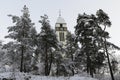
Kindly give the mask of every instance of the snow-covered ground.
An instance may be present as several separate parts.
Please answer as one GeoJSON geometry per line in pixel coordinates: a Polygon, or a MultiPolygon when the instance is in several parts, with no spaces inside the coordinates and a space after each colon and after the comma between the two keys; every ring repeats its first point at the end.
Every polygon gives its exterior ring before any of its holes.
{"type": "Polygon", "coordinates": [[[77,75],[76,75],[72,77],[56,77],[46,76],[48,77],[45,76],[33,75],[22,73],[15,72],[15,74],[11,72],[7,72],[3,73],[0,73],[0,77],[1,79],[6,78],[14,78],[15,76],[16,80],[96,80],[98,79],[94,79],[89,77],[81,77],[77,75]]]}

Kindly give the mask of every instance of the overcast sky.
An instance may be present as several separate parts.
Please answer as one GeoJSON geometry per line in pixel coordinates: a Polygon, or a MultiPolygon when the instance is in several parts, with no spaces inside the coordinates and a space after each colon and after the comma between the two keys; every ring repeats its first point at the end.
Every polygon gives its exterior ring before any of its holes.
{"type": "Polygon", "coordinates": [[[32,20],[33,23],[34,21],[37,30],[39,33],[40,29],[40,23],[38,23],[38,19],[39,20],[41,15],[47,14],[49,17],[50,23],[52,27],[53,28],[54,28],[56,20],[59,15],[59,10],[61,10],[61,14],[62,16],[65,20],[67,24],[68,29],[73,33],[74,31],[74,27],[76,24],[76,20],[79,13],[84,13],[84,12],[88,14],[95,14],[98,9],[103,9],[109,16],[112,23],[112,27],[107,30],[110,32],[111,39],[109,40],[114,43],[119,46],[120,46],[120,24],[119,26],[120,22],[120,0],[1,0],[0,3],[0,40],[4,40],[5,42],[9,41],[6,39],[4,39],[4,36],[8,34],[7,31],[7,27],[13,25],[11,18],[6,15],[10,14],[20,16],[22,15],[21,10],[22,10],[24,5],[25,5],[29,8],[30,14],[30,16],[32,20]]]}

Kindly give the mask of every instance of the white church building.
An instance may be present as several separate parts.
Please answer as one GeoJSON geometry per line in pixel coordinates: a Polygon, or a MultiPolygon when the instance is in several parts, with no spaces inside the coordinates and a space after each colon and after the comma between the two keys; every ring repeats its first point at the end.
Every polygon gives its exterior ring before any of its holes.
{"type": "Polygon", "coordinates": [[[61,14],[59,14],[59,18],[58,16],[57,21],[55,25],[55,29],[58,41],[62,43],[64,46],[66,43],[66,36],[68,31],[67,28],[67,24],[64,19],[64,18],[61,17],[61,14]]]}

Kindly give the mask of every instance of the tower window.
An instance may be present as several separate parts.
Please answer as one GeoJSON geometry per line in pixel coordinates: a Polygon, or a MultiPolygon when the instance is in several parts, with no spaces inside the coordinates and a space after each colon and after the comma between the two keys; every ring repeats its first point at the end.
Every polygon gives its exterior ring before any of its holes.
{"type": "Polygon", "coordinates": [[[64,28],[60,28],[60,29],[62,32],[64,28]]]}
{"type": "Polygon", "coordinates": [[[54,30],[59,31],[59,28],[57,27],[54,28],[56,29],[54,30]]]}
{"type": "Polygon", "coordinates": [[[65,33],[59,33],[60,41],[65,41],[64,34],[65,33]]]}
{"type": "Polygon", "coordinates": [[[60,24],[60,27],[63,27],[63,24],[60,24]]]}

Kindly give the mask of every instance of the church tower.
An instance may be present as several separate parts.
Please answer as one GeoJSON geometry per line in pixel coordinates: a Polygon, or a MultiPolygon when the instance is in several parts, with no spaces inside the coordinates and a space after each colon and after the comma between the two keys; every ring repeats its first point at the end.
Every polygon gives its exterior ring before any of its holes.
{"type": "Polygon", "coordinates": [[[58,41],[62,43],[64,46],[66,44],[66,40],[67,30],[67,25],[65,21],[61,16],[61,13],[59,13],[59,18],[58,16],[57,21],[55,25],[55,29],[58,41]]]}

